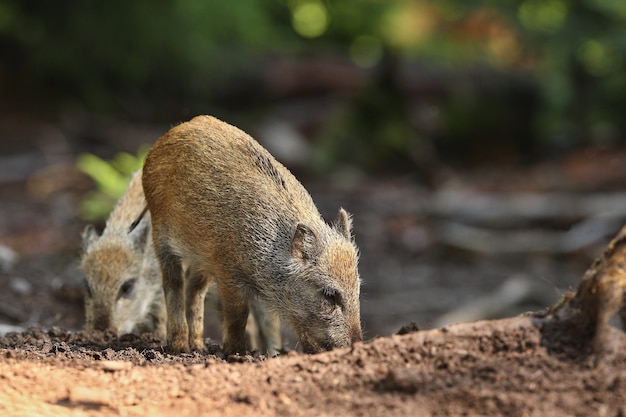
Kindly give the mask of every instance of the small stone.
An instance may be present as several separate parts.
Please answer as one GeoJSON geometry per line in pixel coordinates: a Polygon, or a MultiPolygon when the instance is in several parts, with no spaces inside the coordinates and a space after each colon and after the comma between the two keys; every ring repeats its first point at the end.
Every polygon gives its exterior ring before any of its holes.
{"type": "Polygon", "coordinates": [[[32,284],[24,278],[19,277],[15,277],[10,281],[10,286],[13,292],[18,295],[22,296],[31,294],[33,289],[32,284]]]}
{"type": "Polygon", "coordinates": [[[101,367],[104,371],[110,372],[114,372],[124,370],[130,369],[133,366],[131,362],[121,361],[109,360],[105,360],[100,363],[101,367]]]}
{"type": "Polygon", "coordinates": [[[105,390],[76,386],[69,389],[68,394],[68,399],[70,403],[77,404],[84,404],[95,405],[110,406],[112,403],[110,393],[105,390]]]}
{"type": "Polygon", "coordinates": [[[285,405],[290,405],[292,402],[292,400],[285,394],[281,392],[280,394],[279,392],[277,396],[279,400],[280,401],[285,405]]]}
{"type": "Polygon", "coordinates": [[[19,255],[12,249],[0,243],[0,271],[6,272],[10,272],[14,267],[17,263],[19,259],[19,255]]]}

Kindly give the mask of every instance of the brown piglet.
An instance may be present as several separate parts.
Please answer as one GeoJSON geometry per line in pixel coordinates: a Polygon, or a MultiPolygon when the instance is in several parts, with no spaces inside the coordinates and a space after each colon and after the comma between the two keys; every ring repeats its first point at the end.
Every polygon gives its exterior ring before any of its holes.
{"type": "Polygon", "coordinates": [[[313,353],[349,345],[362,339],[360,319],[360,280],[357,268],[357,249],[352,236],[352,222],[347,212],[341,208],[333,224],[327,224],[322,218],[309,194],[293,175],[257,142],[241,130],[210,116],[200,116],[173,128],[158,140],[148,154],[143,171],[143,186],[152,221],[155,252],[161,266],[167,313],[167,341],[170,351],[181,352],[203,349],[203,305],[205,292],[212,281],[216,283],[222,303],[224,353],[245,353],[245,330],[250,300],[258,298],[274,320],[282,319],[294,327],[304,352],[313,353]],[[191,273],[183,274],[183,264],[189,266],[191,273]]]}
{"type": "Polygon", "coordinates": [[[137,172],[133,176],[126,192],[120,199],[109,217],[102,235],[98,234],[92,226],[87,226],[83,234],[83,250],[80,266],[85,275],[85,300],[86,328],[93,330],[111,330],[119,335],[127,333],[152,333],[161,338],[165,337],[166,314],[161,281],[161,274],[151,242],[151,227],[149,214],[143,217],[130,234],[129,227],[142,211],[146,204],[141,181],[141,173],[137,172]]]}

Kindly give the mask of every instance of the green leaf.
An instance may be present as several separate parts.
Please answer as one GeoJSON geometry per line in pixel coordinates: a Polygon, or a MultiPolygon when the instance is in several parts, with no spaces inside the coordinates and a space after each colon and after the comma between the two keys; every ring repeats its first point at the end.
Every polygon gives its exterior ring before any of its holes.
{"type": "Polygon", "coordinates": [[[77,165],[80,170],[90,176],[96,183],[99,189],[110,196],[116,198],[121,196],[125,191],[127,183],[125,185],[124,177],[111,163],[107,162],[95,155],[89,154],[81,154],[77,159],[77,165]]]}

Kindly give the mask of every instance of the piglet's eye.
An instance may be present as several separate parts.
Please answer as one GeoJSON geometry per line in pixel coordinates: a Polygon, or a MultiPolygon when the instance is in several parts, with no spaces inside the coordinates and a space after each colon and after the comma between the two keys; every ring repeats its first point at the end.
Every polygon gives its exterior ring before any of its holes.
{"type": "Polygon", "coordinates": [[[322,294],[325,300],[331,305],[341,307],[342,305],[342,298],[341,294],[337,289],[330,287],[326,287],[322,289],[322,294]]]}
{"type": "Polygon", "coordinates": [[[118,296],[118,298],[123,297],[127,297],[129,296],[133,293],[137,279],[133,278],[128,280],[124,282],[120,288],[118,296]]]}

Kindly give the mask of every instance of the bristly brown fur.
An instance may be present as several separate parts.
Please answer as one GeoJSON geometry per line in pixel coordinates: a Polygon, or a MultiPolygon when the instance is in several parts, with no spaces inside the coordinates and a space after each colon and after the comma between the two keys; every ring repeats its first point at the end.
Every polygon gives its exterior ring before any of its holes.
{"type": "Polygon", "coordinates": [[[357,250],[352,238],[350,217],[342,208],[332,226],[324,222],[308,193],[290,172],[253,139],[241,130],[209,116],[199,116],[172,129],[157,141],[147,157],[143,173],[143,185],[152,220],[154,245],[163,273],[163,283],[168,316],[167,337],[169,348],[175,352],[203,348],[201,303],[209,283],[215,280],[223,303],[224,323],[224,349],[228,353],[245,351],[244,336],[250,296],[259,297],[270,312],[280,315],[295,328],[305,351],[312,352],[345,346],[361,338],[357,250]],[[192,274],[182,275],[181,262],[189,266],[192,274]]]}

